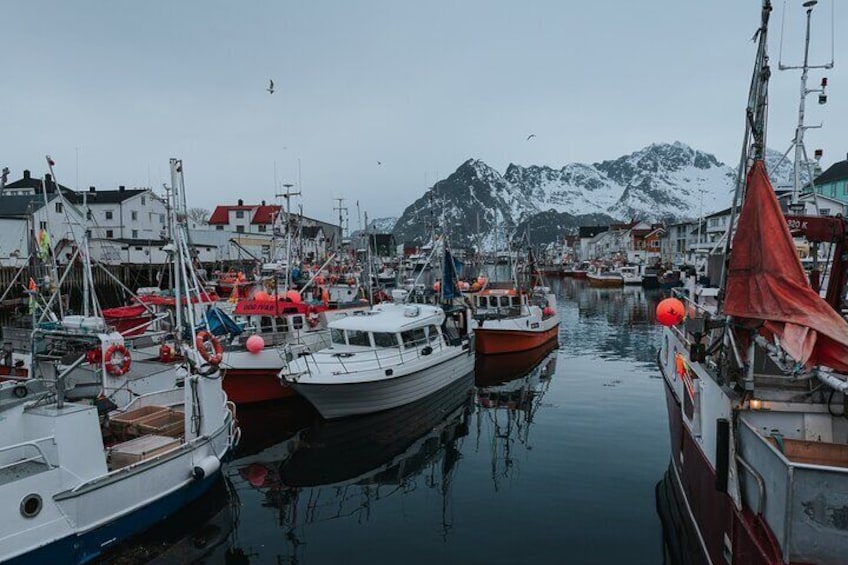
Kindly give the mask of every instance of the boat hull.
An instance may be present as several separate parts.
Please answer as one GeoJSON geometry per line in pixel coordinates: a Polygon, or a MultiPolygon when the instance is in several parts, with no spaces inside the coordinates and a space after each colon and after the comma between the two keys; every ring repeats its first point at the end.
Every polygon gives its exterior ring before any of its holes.
{"type": "Polygon", "coordinates": [[[473,371],[475,360],[473,344],[466,344],[468,349],[460,349],[454,354],[438,363],[419,370],[399,375],[393,378],[346,383],[335,383],[331,384],[315,383],[291,382],[290,386],[310,401],[325,419],[329,419],[378,412],[411,403],[443,388],[473,371]]]}
{"type": "MultiPolygon", "coordinates": [[[[9,557],[13,563],[85,563],[90,562],[132,536],[142,532],[176,512],[208,491],[219,477],[220,468],[198,474],[192,470],[201,462],[213,456],[219,461],[224,459],[230,448],[231,417],[227,416],[223,425],[208,436],[202,436],[174,451],[140,462],[137,468],[128,467],[94,479],[70,489],[44,496],[44,506],[34,521],[31,529],[0,539],[0,558],[9,557]]],[[[32,487],[33,492],[47,493],[44,489],[61,483],[62,468],[52,468],[24,479],[40,486],[32,487]]]]}
{"type": "Polygon", "coordinates": [[[273,369],[250,369],[230,368],[222,371],[224,375],[223,388],[227,395],[228,399],[239,405],[279,400],[296,396],[297,392],[279,378],[279,368],[273,369]]]}
{"type": "Polygon", "coordinates": [[[191,484],[187,487],[172,493],[118,519],[94,530],[70,536],[41,547],[11,561],[17,565],[41,565],[45,563],[89,563],[101,555],[106,547],[111,547],[145,531],[161,521],[171,516],[208,492],[221,475],[219,471],[191,484]]]}
{"type": "Polygon", "coordinates": [[[623,286],[624,282],[622,278],[606,277],[596,277],[588,274],[587,278],[589,285],[593,287],[604,288],[619,288],[623,286]]]}
{"type": "Polygon", "coordinates": [[[478,353],[487,355],[516,353],[540,348],[558,338],[559,322],[549,328],[538,331],[528,330],[512,330],[479,328],[475,329],[476,348],[478,353]]]}
{"type": "Polygon", "coordinates": [[[715,489],[717,473],[683,421],[681,403],[663,370],[671,445],[671,475],[682,506],[681,512],[694,532],[703,557],[714,563],[732,562],[736,565],[783,565],[779,547],[762,520],[746,508],[738,509],[729,495],[715,489]],[[732,555],[732,561],[727,560],[726,554],[732,555]]]}

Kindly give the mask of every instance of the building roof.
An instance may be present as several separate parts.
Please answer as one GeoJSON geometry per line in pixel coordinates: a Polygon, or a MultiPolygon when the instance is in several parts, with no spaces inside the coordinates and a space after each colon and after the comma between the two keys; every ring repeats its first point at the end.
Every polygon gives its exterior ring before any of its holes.
{"type": "Polygon", "coordinates": [[[728,215],[731,213],[732,209],[733,208],[729,207],[728,208],[721,210],[718,211],[708,215],[704,216],[705,219],[715,217],[719,217],[723,216],[728,215]]]}
{"type": "Polygon", "coordinates": [[[264,224],[268,225],[273,224],[276,217],[281,212],[281,206],[277,205],[258,205],[252,219],[250,224],[264,224]]]}
{"type": "Polygon", "coordinates": [[[303,237],[307,238],[314,239],[318,237],[319,233],[323,235],[323,228],[320,226],[303,226],[301,229],[301,233],[303,237]]]}
{"type": "Polygon", "coordinates": [[[149,191],[149,189],[124,189],[120,188],[115,190],[92,190],[93,187],[86,192],[75,192],[66,196],[69,200],[75,204],[82,205],[84,198],[87,205],[108,204],[118,204],[138,195],[149,191]]]}
{"type": "MultiPolygon", "coordinates": [[[[11,189],[32,189],[39,193],[42,186],[42,178],[32,177],[29,170],[23,170],[23,178],[5,185],[4,190],[11,189]]],[[[55,193],[57,185],[64,193],[73,193],[72,189],[57,183],[53,180],[50,174],[45,174],[44,179],[48,193],[55,193]]]]}
{"type": "Polygon", "coordinates": [[[832,165],[820,175],[814,179],[814,184],[817,186],[843,180],[848,180],[848,160],[840,161],[832,165]]]}
{"type": "Polygon", "coordinates": [[[225,225],[229,224],[229,211],[251,211],[258,206],[252,205],[232,205],[234,206],[219,205],[214,210],[208,222],[211,225],[225,225]]]}
{"type": "MultiPolygon", "coordinates": [[[[6,195],[0,196],[0,217],[6,218],[23,217],[27,216],[44,206],[44,197],[40,194],[30,194],[26,195],[6,195]]],[[[48,201],[55,198],[55,194],[48,194],[48,201]]]]}

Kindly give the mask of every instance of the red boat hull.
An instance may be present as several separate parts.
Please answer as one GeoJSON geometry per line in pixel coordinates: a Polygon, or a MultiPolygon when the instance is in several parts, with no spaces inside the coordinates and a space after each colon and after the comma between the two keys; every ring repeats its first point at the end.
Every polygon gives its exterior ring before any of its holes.
{"type": "Polygon", "coordinates": [[[494,354],[515,353],[534,349],[557,339],[559,327],[558,324],[547,330],[535,332],[531,331],[497,330],[490,330],[479,328],[475,331],[476,351],[482,354],[494,354]]]}
{"type": "Polygon", "coordinates": [[[755,515],[747,508],[737,509],[729,495],[715,489],[716,475],[715,471],[692,437],[683,422],[681,408],[673,391],[666,383],[666,395],[670,435],[675,488],[682,493],[681,498],[687,506],[682,509],[681,515],[690,519],[692,527],[700,533],[702,551],[707,554],[712,563],[724,563],[731,562],[735,565],[783,565],[780,548],[763,519],[755,515]],[[725,549],[732,550],[732,561],[725,560],[725,549]],[[729,541],[730,547],[726,548],[725,535],[729,541]]]}
{"type": "Polygon", "coordinates": [[[298,394],[278,377],[279,370],[263,369],[230,369],[224,369],[223,387],[229,399],[237,404],[247,404],[278,400],[294,396],[298,394]]]}

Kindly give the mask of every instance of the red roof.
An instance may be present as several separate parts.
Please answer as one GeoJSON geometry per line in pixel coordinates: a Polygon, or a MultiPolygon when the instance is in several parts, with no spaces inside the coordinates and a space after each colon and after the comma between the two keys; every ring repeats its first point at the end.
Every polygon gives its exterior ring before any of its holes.
{"type": "Polygon", "coordinates": [[[277,205],[259,205],[257,208],[253,218],[251,221],[252,224],[273,224],[275,217],[281,212],[281,206],[277,205]]]}
{"type": "Polygon", "coordinates": [[[254,205],[243,205],[241,206],[236,205],[232,206],[217,206],[210,218],[208,223],[213,225],[218,224],[225,225],[229,224],[229,212],[241,210],[246,211],[250,211],[258,207],[254,205]]]}

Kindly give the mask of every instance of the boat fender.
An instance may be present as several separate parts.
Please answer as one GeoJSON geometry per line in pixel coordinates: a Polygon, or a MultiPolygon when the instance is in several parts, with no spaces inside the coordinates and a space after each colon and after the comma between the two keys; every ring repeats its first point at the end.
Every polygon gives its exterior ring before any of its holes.
{"type": "Polygon", "coordinates": [[[213,455],[210,455],[200,460],[193,468],[191,474],[194,479],[199,481],[207,477],[211,476],[219,470],[221,466],[221,463],[219,458],[213,455]]]}
{"type": "Polygon", "coordinates": [[[25,398],[28,394],[28,388],[24,385],[21,385],[14,387],[13,392],[15,397],[21,399],[25,398]]]}

